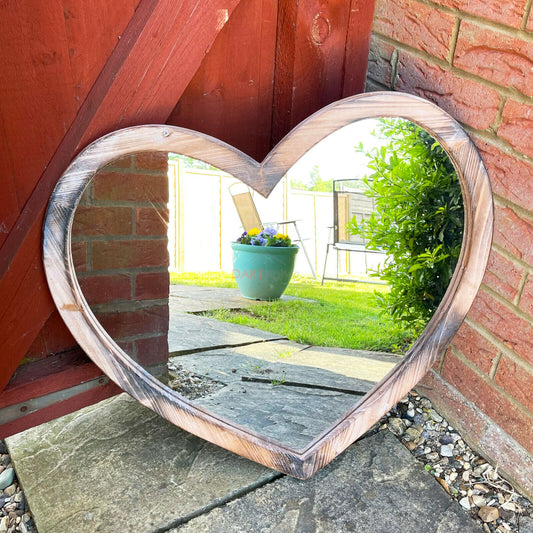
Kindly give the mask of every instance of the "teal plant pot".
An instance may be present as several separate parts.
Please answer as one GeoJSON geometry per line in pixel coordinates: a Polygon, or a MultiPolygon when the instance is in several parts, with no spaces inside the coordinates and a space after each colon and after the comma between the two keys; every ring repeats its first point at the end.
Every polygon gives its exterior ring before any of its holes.
{"type": "Polygon", "coordinates": [[[296,255],[299,249],[297,246],[283,247],[256,246],[232,243],[233,255],[233,273],[242,296],[249,299],[260,300],[270,300],[279,299],[288,285],[293,273],[296,255]]]}

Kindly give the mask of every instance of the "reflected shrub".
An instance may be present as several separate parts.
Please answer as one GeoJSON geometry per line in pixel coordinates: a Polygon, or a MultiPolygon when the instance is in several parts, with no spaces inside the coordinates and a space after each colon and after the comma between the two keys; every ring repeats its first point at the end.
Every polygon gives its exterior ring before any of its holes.
{"type": "Polygon", "coordinates": [[[367,151],[361,145],[355,149],[365,153],[369,160],[368,167],[371,172],[363,178],[366,188],[366,195],[374,199],[376,212],[368,218],[358,222],[355,218],[348,223],[347,230],[352,234],[363,236],[367,241],[367,249],[383,250],[389,258],[372,273],[390,284],[390,293],[376,293],[379,305],[392,317],[402,321],[415,330],[421,331],[440,303],[452,277],[460,253],[464,222],[464,211],[460,186],[455,170],[445,151],[425,130],[410,122],[400,119],[381,119],[374,134],[386,139],[385,144],[367,151]]]}

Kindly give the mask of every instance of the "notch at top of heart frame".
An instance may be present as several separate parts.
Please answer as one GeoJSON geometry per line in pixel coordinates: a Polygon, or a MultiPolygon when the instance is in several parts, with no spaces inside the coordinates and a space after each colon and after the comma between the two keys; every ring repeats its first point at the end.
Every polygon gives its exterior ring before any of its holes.
{"type": "Polygon", "coordinates": [[[52,295],[62,317],[81,347],[107,375],[134,398],[175,424],[203,438],[265,465],[299,478],[307,478],[333,459],[377,421],[422,378],[457,331],[474,298],[482,279],[489,253],[492,234],[492,198],[487,174],[475,147],[459,124],[438,107],[423,99],[402,93],[383,92],[362,94],[336,102],[312,115],[291,132],[259,163],[240,151],[216,139],[194,131],[163,125],[136,126],[111,133],[94,142],[76,157],[60,179],[51,198],[44,226],[43,254],[46,273],[52,295]],[[234,176],[267,197],[291,166],[319,142],[341,128],[365,118],[398,117],[415,123],[425,129],[440,143],[454,165],[462,188],[465,216],[462,250],[454,276],[440,305],[424,331],[405,356],[370,392],[306,446],[295,449],[228,420],[192,402],[159,382],[135,362],[115,343],[96,318],[81,291],[73,264],[71,244],[73,219],[82,194],[97,172],[115,159],[140,152],[171,152],[201,160],[234,176]]]}

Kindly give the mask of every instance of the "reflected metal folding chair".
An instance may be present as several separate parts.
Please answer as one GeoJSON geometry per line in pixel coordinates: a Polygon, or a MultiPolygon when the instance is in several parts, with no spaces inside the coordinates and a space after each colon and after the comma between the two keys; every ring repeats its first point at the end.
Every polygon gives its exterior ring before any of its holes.
{"type": "MultiPolygon", "coordinates": [[[[262,230],[264,227],[256,207],[252,196],[248,187],[241,183],[234,183],[228,187],[231,196],[242,224],[244,231],[249,231],[254,228],[262,230]]],[[[318,280],[314,267],[305,247],[297,224],[297,220],[289,220],[280,222],[270,222],[265,225],[270,226],[275,226],[277,230],[279,226],[287,226],[292,225],[297,236],[297,239],[293,239],[293,243],[298,243],[303,251],[311,271],[314,278],[318,280]]]]}
{"type": "Polygon", "coordinates": [[[326,270],[329,250],[364,253],[365,273],[368,273],[367,254],[377,254],[386,255],[380,250],[371,250],[366,247],[366,238],[356,235],[349,235],[346,229],[347,223],[354,218],[359,222],[369,217],[375,212],[374,201],[365,195],[358,187],[358,180],[351,179],[333,180],[334,225],[331,229],[334,237],[328,242],[326,250],[321,283],[327,280],[359,282],[377,284],[385,284],[380,281],[372,280],[353,279],[339,276],[339,264],[337,255],[336,268],[336,277],[326,277],[326,270]]]}

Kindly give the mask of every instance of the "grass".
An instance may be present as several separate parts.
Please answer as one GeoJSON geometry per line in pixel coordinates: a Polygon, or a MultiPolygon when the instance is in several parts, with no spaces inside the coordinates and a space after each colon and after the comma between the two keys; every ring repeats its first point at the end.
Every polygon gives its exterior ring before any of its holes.
{"type": "MultiPolygon", "coordinates": [[[[295,275],[284,294],[302,298],[302,300],[284,300],[254,305],[238,311],[225,309],[209,312],[209,316],[225,321],[267,330],[282,335],[295,342],[320,346],[337,347],[391,352],[398,353],[404,352],[412,342],[412,333],[400,327],[388,317],[383,315],[374,300],[374,291],[387,291],[387,287],[366,284],[327,282],[323,285],[311,278],[295,275]]],[[[224,287],[237,287],[231,273],[195,273],[171,274],[171,283],[224,287]]]]}

